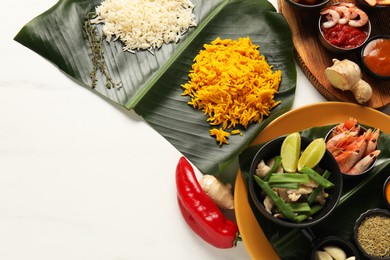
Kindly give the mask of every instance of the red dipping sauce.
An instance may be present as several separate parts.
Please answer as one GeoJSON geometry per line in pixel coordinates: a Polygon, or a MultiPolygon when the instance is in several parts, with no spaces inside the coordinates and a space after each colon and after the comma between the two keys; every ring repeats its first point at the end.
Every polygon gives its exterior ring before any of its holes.
{"type": "Polygon", "coordinates": [[[380,76],[386,77],[390,77],[390,38],[379,38],[369,42],[365,47],[363,51],[363,59],[365,64],[367,68],[376,74],[380,76]]]}
{"type": "Polygon", "coordinates": [[[328,29],[321,26],[321,30],[324,37],[331,44],[340,48],[347,49],[352,49],[358,47],[364,43],[368,36],[368,33],[364,30],[365,26],[363,27],[353,27],[346,24],[336,24],[336,25],[328,29]]]}

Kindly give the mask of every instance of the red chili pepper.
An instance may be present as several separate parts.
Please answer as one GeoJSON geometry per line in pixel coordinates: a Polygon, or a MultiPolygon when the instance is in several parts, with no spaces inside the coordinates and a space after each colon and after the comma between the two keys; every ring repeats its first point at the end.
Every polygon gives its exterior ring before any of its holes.
{"type": "Polygon", "coordinates": [[[237,225],[233,222],[226,218],[218,207],[206,194],[201,187],[196,177],[192,167],[185,157],[181,157],[176,168],[176,182],[178,194],[177,194],[179,206],[182,214],[188,224],[196,234],[212,245],[218,248],[231,248],[235,246],[239,238],[239,233],[237,225]]]}

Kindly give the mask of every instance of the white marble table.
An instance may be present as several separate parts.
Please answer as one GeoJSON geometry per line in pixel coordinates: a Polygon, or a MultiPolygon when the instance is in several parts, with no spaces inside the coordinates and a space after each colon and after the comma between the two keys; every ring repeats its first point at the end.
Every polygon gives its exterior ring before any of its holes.
{"type": "MultiPolygon", "coordinates": [[[[73,82],[54,66],[30,50],[15,42],[13,38],[23,25],[55,4],[56,0],[27,1],[3,1],[1,30],[0,97],[0,260],[88,260],[169,259],[250,259],[242,243],[233,249],[225,250],[216,249],[200,240],[185,224],[177,206],[174,173],[177,161],[181,155],[178,151],[134,113],[109,102],[73,82]]],[[[298,69],[298,80],[294,108],[326,100],[321,96],[298,69]]],[[[383,111],[390,115],[389,107],[383,111]]]]}

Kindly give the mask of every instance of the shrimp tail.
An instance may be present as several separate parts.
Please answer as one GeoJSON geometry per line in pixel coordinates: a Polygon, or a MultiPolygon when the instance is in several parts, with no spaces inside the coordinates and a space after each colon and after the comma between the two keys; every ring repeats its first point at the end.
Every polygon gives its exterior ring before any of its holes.
{"type": "Polygon", "coordinates": [[[340,18],[340,14],[335,10],[331,9],[325,9],[327,10],[323,10],[320,14],[326,17],[327,21],[323,22],[322,25],[325,28],[330,28],[334,26],[338,23],[340,18]]]}

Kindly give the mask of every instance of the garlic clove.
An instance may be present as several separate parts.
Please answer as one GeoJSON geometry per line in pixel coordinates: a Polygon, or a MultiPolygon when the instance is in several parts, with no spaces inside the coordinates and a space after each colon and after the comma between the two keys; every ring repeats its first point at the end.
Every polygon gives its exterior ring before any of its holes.
{"type": "Polygon", "coordinates": [[[346,260],[347,257],[345,252],[340,248],[335,246],[326,246],[322,248],[334,259],[337,260],[346,260]]]}
{"type": "Polygon", "coordinates": [[[333,260],[333,259],[330,254],[325,251],[316,251],[315,254],[315,260],[333,260]]]}

